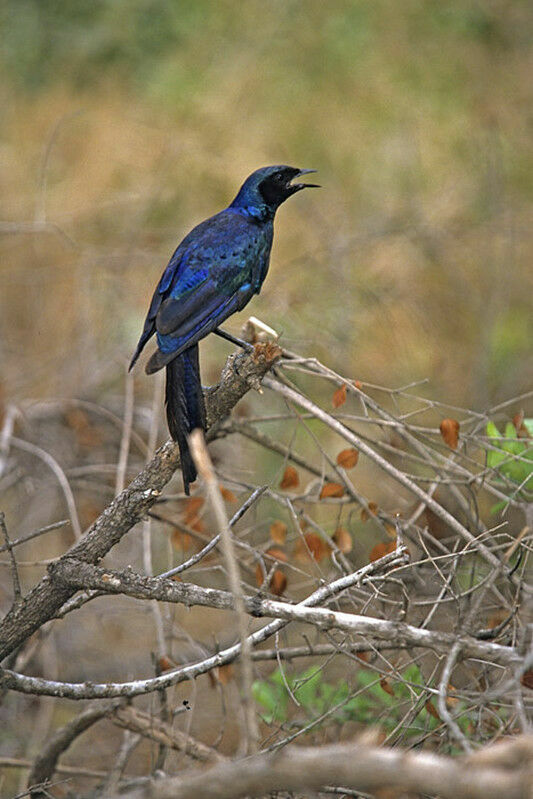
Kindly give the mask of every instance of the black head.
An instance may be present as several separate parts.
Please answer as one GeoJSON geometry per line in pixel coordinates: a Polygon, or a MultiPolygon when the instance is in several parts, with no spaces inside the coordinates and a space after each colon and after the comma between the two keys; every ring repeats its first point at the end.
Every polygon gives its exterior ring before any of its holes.
{"type": "Polygon", "coordinates": [[[245,209],[264,209],[272,213],[291,195],[307,187],[319,187],[315,184],[293,182],[296,177],[317,171],[311,169],[300,169],[285,165],[278,165],[260,168],[248,177],[231,206],[245,209]]]}

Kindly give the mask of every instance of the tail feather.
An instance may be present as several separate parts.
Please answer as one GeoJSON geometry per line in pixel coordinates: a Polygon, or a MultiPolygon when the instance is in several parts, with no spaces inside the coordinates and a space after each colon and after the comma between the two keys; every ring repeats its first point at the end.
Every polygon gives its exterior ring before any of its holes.
{"type": "Polygon", "coordinates": [[[181,464],[185,493],[189,495],[189,483],[194,482],[197,476],[197,472],[187,442],[187,437],[194,428],[206,429],[206,413],[200,377],[198,345],[194,345],[172,360],[166,367],[166,409],[169,431],[173,440],[177,442],[180,450],[181,464]]]}

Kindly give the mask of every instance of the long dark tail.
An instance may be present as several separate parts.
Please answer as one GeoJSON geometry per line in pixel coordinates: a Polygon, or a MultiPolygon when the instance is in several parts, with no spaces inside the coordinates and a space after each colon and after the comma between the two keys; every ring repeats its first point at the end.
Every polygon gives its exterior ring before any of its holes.
{"type": "Polygon", "coordinates": [[[181,464],[185,493],[189,495],[189,483],[194,482],[197,476],[197,472],[187,442],[187,437],[194,428],[206,429],[206,414],[200,376],[199,361],[199,348],[196,344],[178,356],[166,366],[166,409],[168,426],[172,439],[178,443],[181,459],[181,464]]]}

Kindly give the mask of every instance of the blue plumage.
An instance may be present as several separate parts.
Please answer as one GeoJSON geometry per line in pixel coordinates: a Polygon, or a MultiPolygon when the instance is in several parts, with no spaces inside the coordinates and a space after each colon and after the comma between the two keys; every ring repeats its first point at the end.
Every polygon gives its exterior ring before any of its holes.
{"type": "Polygon", "coordinates": [[[300,170],[287,166],[263,167],[250,175],[229,207],[198,225],[185,237],[172,256],[153,295],[142,334],[131,362],[131,369],[148,340],[156,333],[158,348],[148,361],[146,372],[151,373],[167,366],[166,408],[170,434],[179,443],[185,490],[189,494],[188,484],[196,479],[196,472],[187,445],[187,435],[196,427],[205,428],[205,410],[201,388],[198,359],[198,342],[221,324],[226,318],[246,305],[254,294],[259,293],[268,270],[273,234],[273,221],[278,206],[292,194],[312,184],[293,184],[293,178],[314,170],[300,170]]]}

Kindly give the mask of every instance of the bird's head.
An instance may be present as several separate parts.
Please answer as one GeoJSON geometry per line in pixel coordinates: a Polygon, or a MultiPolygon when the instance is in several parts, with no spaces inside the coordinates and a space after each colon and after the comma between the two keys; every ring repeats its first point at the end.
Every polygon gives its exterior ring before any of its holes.
{"type": "Polygon", "coordinates": [[[293,182],[297,177],[317,171],[310,169],[300,169],[285,165],[275,165],[261,168],[252,173],[243,184],[231,207],[249,211],[254,215],[254,211],[257,210],[257,215],[273,216],[278,207],[291,195],[307,187],[318,187],[318,184],[293,182]]]}

